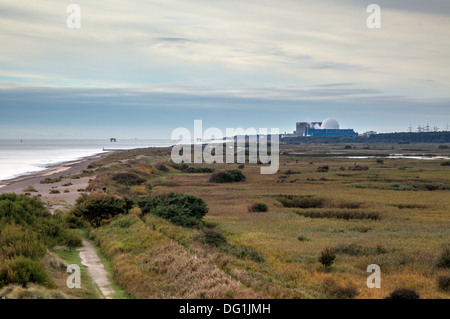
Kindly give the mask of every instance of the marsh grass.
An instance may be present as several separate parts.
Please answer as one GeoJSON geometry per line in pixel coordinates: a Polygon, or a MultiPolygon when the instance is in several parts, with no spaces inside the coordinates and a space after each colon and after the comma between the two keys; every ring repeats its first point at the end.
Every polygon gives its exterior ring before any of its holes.
{"type": "MultiPolygon", "coordinates": [[[[417,291],[422,298],[448,298],[448,293],[440,289],[435,282],[447,269],[436,267],[443,245],[447,244],[450,233],[448,188],[437,185],[450,185],[450,177],[447,167],[441,166],[439,161],[420,161],[409,159],[384,159],[384,164],[374,164],[374,159],[358,159],[357,165],[370,167],[368,170],[349,171],[355,164],[355,159],[339,158],[326,155],[333,152],[358,152],[360,156],[389,155],[394,147],[396,153],[410,152],[406,149],[422,149],[424,153],[444,154],[434,145],[397,145],[381,144],[366,150],[357,145],[355,149],[343,150],[342,144],[281,145],[280,170],[286,177],[286,182],[280,183],[279,175],[261,175],[258,164],[245,164],[246,182],[237,184],[210,183],[208,174],[183,172],[168,165],[170,172],[162,172],[150,167],[157,162],[168,160],[170,149],[157,153],[150,150],[135,151],[115,156],[104,163],[104,170],[91,185],[100,189],[105,186],[118,196],[127,196],[132,193],[129,189],[122,189],[110,181],[111,173],[133,169],[148,173],[147,183],[169,181],[175,184],[167,185],[155,183],[152,189],[140,190],[138,197],[175,192],[180,192],[201,197],[207,202],[210,211],[204,218],[206,223],[213,223],[230,245],[251,247],[264,257],[264,262],[259,263],[247,258],[240,258],[194,239],[202,235],[197,229],[184,229],[154,216],[149,215],[127,227],[106,225],[95,231],[95,237],[106,257],[112,261],[116,277],[134,297],[167,297],[192,296],[200,298],[212,296],[290,298],[339,298],[321,285],[330,275],[339,289],[345,291],[348,286],[356,288],[358,293],[355,298],[384,298],[398,287],[406,287],[417,291]],[[355,243],[359,246],[355,250],[351,247],[337,253],[335,264],[326,272],[317,259],[323,247],[349,246],[355,243]],[[365,283],[367,278],[366,267],[374,262],[383,268],[383,284],[381,289],[368,289],[365,283]],[[219,285],[216,280],[207,288],[206,282],[192,266],[195,260],[209,263],[207,277],[219,268],[219,285]],[[271,206],[270,211],[256,214],[247,211],[250,204],[262,201],[271,206]],[[298,215],[298,211],[312,215],[332,218],[308,218],[298,215]],[[179,280],[169,285],[169,276],[180,276],[179,280]],[[318,166],[328,166],[328,172],[316,172],[318,166]],[[185,267],[186,271],[172,269],[170,265],[185,267]],[[303,172],[294,177],[287,170],[303,172]],[[310,240],[300,242],[298,238],[300,234],[310,240]],[[189,274],[200,282],[192,284],[189,274]],[[375,251],[379,245],[388,252],[375,251]],[[344,218],[336,218],[336,214],[343,214],[344,218]],[[366,218],[373,213],[374,219],[366,218]],[[124,163],[133,164],[125,168],[124,163]],[[125,162],[118,165],[118,159],[125,162]]],[[[239,165],[213,164],[214,171],[226,171],[239,165]]]]}

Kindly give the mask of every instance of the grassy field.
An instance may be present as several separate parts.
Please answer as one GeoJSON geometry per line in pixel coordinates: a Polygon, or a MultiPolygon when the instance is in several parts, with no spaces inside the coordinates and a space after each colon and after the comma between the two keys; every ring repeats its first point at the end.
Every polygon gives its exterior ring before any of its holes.
{"type": "MultiPolygon", "coordinates": [[[[397,288],[413,289],[423,298],[450,298],[449,292],[437,288],[437,277],[450,275],[449,269],[435,266],[439,257],[450,244],[450,166],[440,166],[444,160],[391,159],[387,158],[348,158],[344,156],[381,156],[389,154],[429,154],[448,156],[448,151],[433,144],[411,145],[362,145],[352,146],[323,144],[319,145],[281,145],[280,170],[276,175],[260,175],[260,165],[246,164],[242,171],[246,178],[246,182],[218,184],[208,182],[212,173],[189,173],[171,166],[169,149],[141,150],[116,154],[90,168],[92,174],[99,174],[89,187],[91,191],[107,188],[109,194],[133,197],[137,200],[169,192],[185,193],[200,197],[206,201],[210,209],[205,218],[207,225],[224,236],[230,249],[219,249],[204,242],[204,230],[182,228],[153,215],[142,217],[139,209],[135,208],[130,215],[119,218],[91,232],[106,257],[112,261],[115,279],[137,298],[235,298],[383,298],[397,288]],[[371,263],[381,266],[381,289],[369,289],[365,283],[369,274],[365,271],[371,263]],[[333,247],[337,253],[335,262],[329,269],[319,263],[318,258],[324,247],[333,247]],[[142,179],[137,185],[123,185],[114,181],[113,176],[120,172],[134,173],[142,179]],[[267,212],[250,212],[249,207],[255,203],[265,203],[269,208],[267,212]],[[260,260],[250,257],[256,254],[260,260]]],[[[239,164],[212,164],[215,171],[237,169],[239,164]]]]}

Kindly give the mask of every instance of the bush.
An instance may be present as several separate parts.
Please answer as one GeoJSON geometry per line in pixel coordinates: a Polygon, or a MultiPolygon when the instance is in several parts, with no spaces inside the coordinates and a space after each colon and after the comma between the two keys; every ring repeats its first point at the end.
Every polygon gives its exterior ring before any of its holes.
{"type": "Polygon", "coordinates": [[[74,209],[75,216],[81,216],[85,219],[90,223],[92,227],[100,227],[103,220],[108,219],[115,216],[126,213],[125,201],[111,196],[105,195],[92,195],[90,196],[85,196],[81,197],[74,209]]]}
{"type": "Polygon", "coordinates": [[[450,292],[450,276],[439,276],[437,279],[438,288],[444,291],[449,292],[450,292]]]}
{"type": "Polygon", "coordinates": [[[349,168],[349,170],[354,171],[360,171],[369,170],[369,167],[368,166],[354,165],[354,166],[349,168]]]}
{"type": "Polygon", "coordinates": [[[214,170],[213,168],[205,167],[189,167],[185,169],[184,172],[189,173],[210,173],[214,172],[214,170]]]}
{"type": "Polygon", "coordinates": [[[441,254],[436,264],[437,267],[440,268],[450,268],[450,249],[448,248],[446,248],[441,254]]]}
{"type": "Polygon", "coordinates": [[[450,149],[450,147],[447,145],[439,145],[439,147],[437,148],[444,150],[450,149]]]}
{"type": "Polygon", "coordinates": [[[241,164],[237,167],[242,170],[243,169],[245,168],[245,165],[243,164],[241,164]]]}
{"type": "Polygon", "coordinates": [[[6,223],[10,223],[14,222],[19,225],[32,225],[38,220],[42,218],[48,218],[51,216],[48,210],[44,207],[44,203],[39,199],[35,197],[28,197],[24,195],[10,194],[2,194],[0,197],[0,220],[6,223]]]}
{"type": "Polygon", "coordinates": [[[358,294],[358,289],[350,284],[345,285],[347,286],[342,286],[338,284],[331,278],[326,278],[328,279],[325,279],[322,285],[323,285],[325,292],[333,298],[340,299],[351,299],[355,298],[358,294]]]}
{"type": "Polygon", "coordinates": [[[298,212],[296,213],[302,216],[312,218],[332,218],[350,220],[356,219],[359,220],[367,219],[374,220],[381,220],[381,214],[374,212],[369,213],[363,212],[335,211],[307,211],[305,212],[298,212]]]}
{"type": "Polygon", "coordinates": [[[299,171],[294,171],[290,169],[287,170],[283,173],[287,175],[301,174],[301,172],[299,171]]]}
{"type": "Polygon", "coordinates": [[[84,222],[82,217],[78,216],[77,216],[72,212],[64,216],[64,219],[69,228],[75,229],[76,228],[80,228],[84,226],[84,222]]]}
{"type": "Polygon", "coordinates": [[[335,252],[333,248],[325,247],[322,251],[320,256],[319,257],[319,262],[323,265],[328,268],[329,267],[333,264],[336,258],[336,256],[335,252]]]}
{"type": "Polygon", "coordinates": [[[321,166],[317,168],[317,172],[328,172],[329,170],[329,166],[327,165],[325,166],[321,166]]]}
{"type": "Polygon", "coordinates": [[[297,237],[298,240],[302,242],[305,241],[309,241],[309,239],[305,236],[301,235],[297,237]]]}
{"type": "Polygon", "coordinates": [[[239,170],[228,170],[230,171],[220,172],[216,173],[211,176],[209,181],[213,183],[231,183],[245,181],[246,179],[245,175],[239,170]]]}
{"type": "Polygon", "coordinates": [[[384,299],[419,299],[420,297],[418,293],[413,290],[402,288],[401,289],[397,289],[394,291],[387,297],[384,299]]]}
{"type": "Polygon", "coordinates": [[[220,233],[214,230],[210,229],[207,229],[203,231],[203,242],[211,246],[216,247],[216,248],[227,244],[227,241],[225,237],[220,233]]]}
{"type": "Polygon", "coordinates": [[[61,241],[61,243],[69,247],[79,247],[82,245],[82,241],[81,236],[69,230],[63,230],[60,235],[61,241]]]}
{"type": "Polygon", "coordinates": [[[295,208],[319,208],[324,206],[324,199],[308,195],[283,195],[281,196],[277,196],[276,198],[284,207],[295,208]]]}
{"type": "Polygon", "coordinates": [[[202,199],[191,195],[187,195],[179,193],[171,193],[167,194],[158,195],[147,201],[140,202],[140,206],[142,210],[143,214],[151,213],[168,220],[177,225],[187,227],[197,227],[201,226],[201,220],[206,213],[207,215],[208,209],[206,202],[202,199]]]}
{"type": "Polygon", "coordinates": [[[384,160],[382,159],[377,159],[376,162],[378,164],[384,164],[384,160]]]}
{"type": "Polygon", "coordinates": [[[133,173],[117,173],[119,174],[115,174],[112,178],[112,180],[120,184],[127,186],[134,186],[143,184],[146,180],[133,173]]]}
{"type": "Polygon", "coordinates": [[[268,206],[266,204],[262,203],[255,203],[249,207],[249,212],[267,212],[268,210],[268,206]]]}
{"type": "Polygon", "coordinates": [[[33,259],[23,256],[19,256],[6,260],[0,267],[0,287],[11,284],[19,284],[25,287],[27,283],[31,282],[34,283],[46,286],[50,286],[51,284],[50,280],[41,261],[31,260],[33,259]]]}
{"type": "Polygon", "coordinates": [[[60,191],[58,190],[50,190],[49,194],[60,194],[60,191]]]}
{"type": "Polygon", "coordinates": [[[22,188],[22,192],[38,192],[33,186],[29,186],[23,189],[22,188]]]}
{"type": "Polygon", "coordinates": [[[352,256],[375,255],[387,253],[387,249],[380,245],[376,247],[364,247],[354,243],[352,244],[344,245],[342,244],[335,247],[335,252],[339,254],[345,254],[351,256],[352,256]]]}
{"type": "Polygon", "coordinates": [[[180,170],[184,170],[188,168],[190,167],[185,163],[179,163],[181,164],[173,163],[173,161],[170,165],[175,169],[180,170]]]}
{"type": "Polygon", "coordinates": [[[33,259],[40,259],[46,254],[46,247],[38,239],[37,234],[28,227],[21,226],[14,224],[7,224],[0,229],[0,259],[7,259],[19,256],[27,257],[33,259]]]}
{"type": "Polygon", "coordinates": [[[47,184],[56,183],[61,181],[61,178],[53,178],[55,179],[49,178],[45,178],[45,179],[40,181],[40,184],[47,184]]]}
{"type": "Polygon", "coordinates": [[[161,163],[157,164],[156,163],[155,168],[156,168],[160,171],[164,172],[168,172],[169,170],[166,165],[165,165],[161,163]]]}
{"type": "Polygon", "coordinates": [[[443,163],[442,161],[440,165],[443,166],[450,166],[450,161],[444,161],[443,163]]]}

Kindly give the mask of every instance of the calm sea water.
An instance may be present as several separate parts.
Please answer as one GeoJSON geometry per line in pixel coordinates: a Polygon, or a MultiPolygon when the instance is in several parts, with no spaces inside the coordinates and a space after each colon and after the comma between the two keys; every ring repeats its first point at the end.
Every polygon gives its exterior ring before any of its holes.
{"type": "Polygon", "coordinates": [[[40,140],[36,139],[12,140],[0,139],[0,181],[12,178],[29,173],[45,170],[50,165],[79,159],[97,154],[104,153],[103,149],[129,149],[149,147],[161,147],[173,145],[170,140],[141,140],[137,139],[129,140],[124,140],[118,139],[116,143],[109,140],[40,140]]]}

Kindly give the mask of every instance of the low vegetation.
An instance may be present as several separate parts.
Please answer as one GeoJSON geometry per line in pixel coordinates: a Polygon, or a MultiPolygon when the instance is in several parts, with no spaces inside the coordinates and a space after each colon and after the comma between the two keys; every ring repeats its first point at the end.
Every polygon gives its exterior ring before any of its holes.
{"type": "Polygon", "coordinates": [[[48,274],[43,261],[48,249],[57,245],[76,247],[82,243],[79,235],[70,230],[62,215],[51,215],[39,198],[14,194],[2,194],[0,200],[0,289],[6,286],[15,284],[26,287],[30,282],[48,288],[54,287],[54,283],[48,274]]]}
{"type": "Polygon", "coordinates": [[[393,291],[386,299],[420,299],[420,298],[419,294],[415,291],[410,289],[401,288],[393,291]]]}
{"type": "Polygon", "coordinates": [[[58,178],[45,178],[45,179],[40,181],[40,184],[49,184],[61,182],[62,179],[60,177],[58,178]]]}
{"type": "Polygon", "coordinates": [[[366,212],[344,211],[298,211],[297,214],[301,216],[312,218],[331,218],[349,220],[361,220],[365,219],[372,220],[380,220],[382,216],[378,213],[374,212],[366,212]]]}
{"type": "Polygon", "coordinates": [[[187,227],[197,227],[201,228],[202,224],[202,219],[208,212],[208,207],[206,203],[203,199],[190,195],[172,193],[155,196],[149,200],[140,202],[139,205],[141,208],[144,215],[150,213],[168,220],[177,225],[187,227]]]}
{"type": "MultiPolygon", "coordinates": [[[[351,148],[345,150],[342,144],[281,144],[280,174],[262,176],[258,164],[247,163],[241,168],[236,164],[175,164],[170,162],[170,150],[143,150],[117,154],[95,166],[97,177],[86,190],[94,194],[107,187],[107,193],[122,199],[129,198],[140,204],[125,213],[103,219],[101,226],[93,229],[90,234],[113,265],[115,277],[134,297],[149,298],[384,298],[401,286],[413,290],[423,298],[449,298],[442,278],[447,272],[445,248],[450,234],[448,214],[450,182],[446,167],[438,160],[421,161],[413,159],[387,158],[388,154],[414,153],[448,155],[436,145],[389,144],[371,144],[368,140],[363,143],[347,141],[351,148]],[[367,269],[369,264],[378,264],[384,272],[381,289],[367,289],[367,269]],[[191,195],[207,204],[208,212],[200,218],[190,218],[191,208],[180,199],[191,195]],[[139,185],[127,185],[116,182],[111,177],[121,173],[132,173],[145,180],[139,185]],[[245,168],[245,178],[236,184],[229,175],[218,174],[232,171],[245,168]],[[271,208],[261,214],[252,212],[252,205],[262,203],[271,208]],[[171,192],[181,203],[169,204],[171,192]],[[327,172],[318,172],[317,167],[329,166],[327,172]],[[211,176],[219,176],[219,182],[210,182],[211,176]],[[345,154],[360,157],[355,164],[355,158],[346,158],[345,154]],[[158,198],[152,205],[144,206],[158,198]],[[159,169],[162,163],[167,169],[159,169]]],[[[65,221],[72,227],[85,223],[85,219],[72,215],[65,221]]]]}
{"type": "Polygon", "coordinates": [[[230,171],[225,171],[216,173],[211,176],[209,180],[210,182],[215,183],[233,183],[242,182],[246,180],[246,178],[244,174],[239,170],[228,170],[230,171]]]}
{"type": "Polygon", "coordinates": [[[249,212],[266,212],[268,211],[268,207],[267,204],[263,203],[253,203],[249,208],[249,212]]]}

